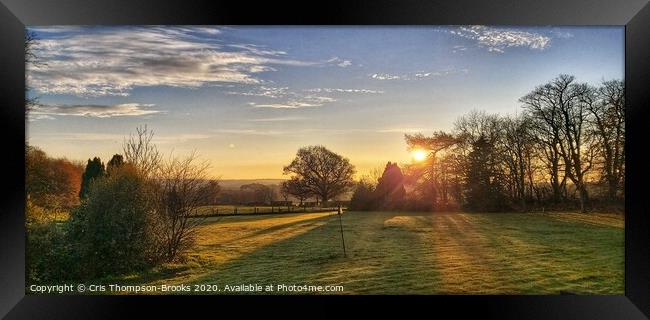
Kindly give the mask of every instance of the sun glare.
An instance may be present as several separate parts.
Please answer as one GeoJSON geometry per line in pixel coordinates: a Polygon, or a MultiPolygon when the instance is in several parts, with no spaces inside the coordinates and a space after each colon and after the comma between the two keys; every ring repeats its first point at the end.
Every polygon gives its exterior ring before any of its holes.
{"type": "Polygon", "coordinates": [[[427,156],[427,153],[423,150],[420,149],[412,151],[412,156],[415,161],[419,162],[425,160],[427,156]]]}

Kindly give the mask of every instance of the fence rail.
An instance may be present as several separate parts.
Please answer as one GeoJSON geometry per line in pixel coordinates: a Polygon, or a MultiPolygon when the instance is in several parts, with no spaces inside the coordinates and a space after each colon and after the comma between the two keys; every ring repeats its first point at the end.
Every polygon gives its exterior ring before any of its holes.
{"type": "Polygon", "coordinates": [[[208,206],[199,208],[195,213],[194,216],[199,217],[233,216],[258,215],[285,214],[296,213],[317,213],[338,211],[338,207],[311,207],[289,206],[250,206],[221,205],[217,206],[208,206]]]}

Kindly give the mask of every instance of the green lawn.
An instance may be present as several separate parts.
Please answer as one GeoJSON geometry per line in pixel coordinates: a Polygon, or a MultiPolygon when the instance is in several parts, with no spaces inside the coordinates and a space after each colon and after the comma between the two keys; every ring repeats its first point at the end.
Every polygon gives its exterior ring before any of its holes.
{"type": "Polygon", "coordinates": [[[624,233],[622,216],[610,214],[579,214],[571,213],[537,214],[501,213],[493,214],[433,213],[346,212],[342,218],[348,257],[343,257],[338,216],[330,213],[318,213],[209,218],[200,229],[197,243],[184,263],[165,265],[147,273],[133,275],[119,279],[120,284],[208,284],[225,285],[251,284],[343,285],[343,294],[557,294],[564,292],[583,294],[624,294],[624,233]]]}
{"type": "Polygon", "coordinates": [[[195,214],[199,216],[215,216],[219,215],[252,214],[288,213],[293,212],[299,213],[320,212],[333,210],[331,208],[327,209],[323,209],[318,207],[302,207],[294,206],[290,207],[284,206],[271,206],[267,205],[261,206],[235,205],[212,205],[210,206],[203,206],[198,208],[195,214]]]}

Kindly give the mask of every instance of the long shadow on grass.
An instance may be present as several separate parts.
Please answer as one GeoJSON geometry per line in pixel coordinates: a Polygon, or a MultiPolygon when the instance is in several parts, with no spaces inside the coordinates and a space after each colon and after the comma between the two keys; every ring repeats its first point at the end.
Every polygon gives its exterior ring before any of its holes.
{"type": "Polygon", "coordinates": [[[216,284],[220,286],[247,284],[272,285],[284,284],[289,285],[342,285],[345,293],[407,293],[422,292],[422,288],[430,288],[436,282],[436,275],[433,267],[417,256],[426,249],[419,234],[405,229],[383,227],[385,221],[399,214],[391,213],[351,212],[343,215],[344,234],[346,243],[347,257],[343,256],[339,220],[339,216],[326,216],[325,223],[293,237],[272,243],[216,267],[213,271],[194,279],[191,283],[202,284],[216,284]]]}
{"type": "Polygon", "coordinates": [[[592,225],[578,222],[560,221],[549,217],[530,214],[483,214],[477,225],[488,237],[491,243],[505,253],[504,258],[508,259],[509,255],[520,263],[524,263],[528,266],[526,274],[530,277],[537,279],[538,284],[528,289],[536,292],[555,292],[566,291],[583,294],[623,294],[624,274],[624,234],[622,229],[614,227],[592,225]],[[528,251],[525,256],[520,256],[517,247],[528,251]],[[510,239],[519,241],[518,245],[509,244],[510,239]]]}
{"type": "Polygon", "coordinates": [[[331,219],[333,215],[327,215],[323,216],[318,216],[306,219],[280,224],[262,229],[251,233],[245,236],[241,237],[225,242],[224,244],[230,243],[236,241],[252,238],[263,235],[272,233],[299,226],[302,227],[309,227],[314,225],[321,221],[331,219]]]}

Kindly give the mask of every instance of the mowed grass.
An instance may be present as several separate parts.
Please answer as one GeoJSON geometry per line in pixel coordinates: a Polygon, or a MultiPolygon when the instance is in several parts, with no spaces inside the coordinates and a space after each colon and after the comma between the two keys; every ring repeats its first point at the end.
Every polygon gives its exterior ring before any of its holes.
{"type": "Polygon", "coordinates": [[[624,240],[623,219],[621,215],[560,213],[546,214],[499,213],[493,214],[441,213],[346,212],[342,217],[347,253],[347,257],[343,256],[338,215],[330,213],[289,214],[270,216],[226,217],[207,219],[199,231],[196,245],[189,253],[185,262],[121,279],[122,284],[215,284],[220,286],[246,284],[343,285],[344,291],[336,294],[505,294],[624,294],[624,240]]]}

